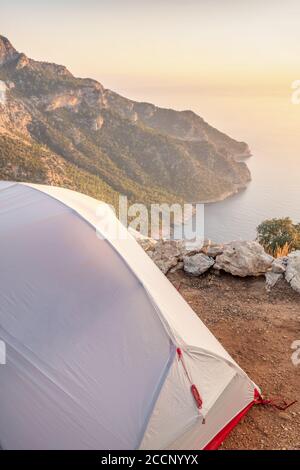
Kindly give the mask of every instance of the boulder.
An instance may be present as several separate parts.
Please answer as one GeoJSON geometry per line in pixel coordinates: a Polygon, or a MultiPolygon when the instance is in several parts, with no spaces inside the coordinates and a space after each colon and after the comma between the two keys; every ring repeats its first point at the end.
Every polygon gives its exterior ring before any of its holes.
{"type": "Polygon", "coordinates": [[[266,290],[269,291],[276,285],[279,280],[283,278],[283,274],[270,271],[270,272],[265,273],[266,283],[266,290]]]}
{"type": "Polygon", "coordinates": [[[233,275],[242,277],[251,276],[260,276],[271,270],[274,259],[273,257],[265,253],[264,249],[258,242],[252,241],[235,241],[224,245],[224,250],[222,254],[217,256],[214,268],[218,270],[223,270],[233,275]]]}
{"type": "Polygon", "coordinates": [[[296,291],[300,293],[300,250],[293,252],[288,256],[287,266],[286,270],[285,275],[286,280],[290,283],[291,287],[296,291]]]}
{"type": "Polygon", "coordinates": [[[281,274],[285,273],[288,261],[288,257],[281,257],[283,258],[278,258],[273,261],[272,266],[272,272],[274,273],[281,274]]]}
{"type": "Polygon", "coordinates": [[[183,257],[187,254],[187,250],[183,241],[166,240],[160,239],[156,243],[152,249],[147,250],[147,253],[163,273],[167,274],[170,269],[176,267],[179,262],[183,260],[183,257]]]}
{"type": "Polygon", "coordinates": [[[183,269],[184,265],[183,261],[179,261],[175,266],[171,268],[169,272],[172,273],[174,273],[178,271],[183,269]]]}
{"type": "Polygon", "coordinates": [[[214,258],[218,257],[217,256],[222,254],[224,250],[224,245],[220,244],[212,244],[203,248],[202,251],[204,253],[208,256],[214,258]]]}
{"type": "Polygon", "coordinates": [[[288,257],[283,257],[281,258],[274,259],[274,260],[272,264],[271,271],[266,272],[265,276],[266,280],[266,290],[269,291],[276,285],[279,280],[283,279],[284,273],[285,273],[288,261],[288,257]]]}
{"type": "Polygon", "coordinates": [[[214,259],[202,253],[200,253],[190,256],[185,256],[183,259],[184,267],[184,271],[194,276],[199,276],[205,272],[209,269],[214,265],[214,259]]]}

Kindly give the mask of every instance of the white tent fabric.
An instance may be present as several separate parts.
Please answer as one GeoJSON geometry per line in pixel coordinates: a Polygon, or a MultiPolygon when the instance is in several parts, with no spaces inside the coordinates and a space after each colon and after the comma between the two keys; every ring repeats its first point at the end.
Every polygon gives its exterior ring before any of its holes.
{"type": "Polygon", "coordinates": [[[7,364],[0,367],[0,446],[5,449],[198,449],[205,447],[233,418],[253,401],[255,385],[218,342],[179,294],[105,205],[94,199],[66,189],[21,183],[0,182],[0,339],[6,342],[7,364]],[[198,389],[203,403],[200,410],[191,391],[191,383],[198,389]],[[120,236],[113,237],[108,229],[114,223],[120,236]]]}

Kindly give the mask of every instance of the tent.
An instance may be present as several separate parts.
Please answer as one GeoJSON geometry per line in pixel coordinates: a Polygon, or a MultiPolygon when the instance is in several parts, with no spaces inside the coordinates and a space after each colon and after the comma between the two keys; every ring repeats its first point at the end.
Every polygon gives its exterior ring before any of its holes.
{"type": "Polygon", "coordinates": [[[255,402],[256,386],[225,350],[133,238],[117,220],[111,210],[100,210],[107,206],[92,198],[63,188],[21,183],[0,182],[0,339],[6,343],[6,365],[0,365],[0,446],[6,449],[216,449],[230,430],[255,402]],[[123,236],[111,237],[107,228],[113,220],[123,236]]]}

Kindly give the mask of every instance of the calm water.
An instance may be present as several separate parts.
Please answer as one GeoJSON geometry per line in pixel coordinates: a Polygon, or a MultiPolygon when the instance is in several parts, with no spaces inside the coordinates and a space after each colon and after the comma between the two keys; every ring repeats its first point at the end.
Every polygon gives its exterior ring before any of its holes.
{"type": "MultiPolygon", "coordinates": [[[[300,222],[300,106],[292,105],[288,98],[277,98],[242,99],[237,102],[239,113],[239,122],[237,122],[236,111],[229,129],[232,135],[246,141],[250,146],[253,156],[247,161],[252,174],[252,181],[246,190],[220,203],[207,205],[205,212],[206,236],[217,241],[229,241],[235,239],[255,239],[257,225],[266,218],[290,216],[295,221],[300,222]]],[[[226,110],[226,101],[229,105],[230,98],[222,100],[226,110]]]]}
{"type": "Polygon", "coordinates": [[[253,149],[255,155],[249,162],[249,167],[251,171],[253,180],[246,190],[220,203],[210,204],[205,207],[205,227],[206,237],[219,241],[229,241],[235,239],[250,239],[255,238],[257,224],[268,218],[289,216],[295,221],[300,222],[300,169],[296,154],[294,159],[291,154],[287,155],[287,151],[284,147],[278,146],[271,151],[266,148],[257,152],[253,149]]]}

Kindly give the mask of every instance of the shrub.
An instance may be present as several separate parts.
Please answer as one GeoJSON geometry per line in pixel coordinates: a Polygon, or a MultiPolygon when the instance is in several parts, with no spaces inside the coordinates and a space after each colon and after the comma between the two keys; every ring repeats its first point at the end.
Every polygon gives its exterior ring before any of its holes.
{"type": "Polygon", "coordinates": [[[292,220],[288,217],[279,219],[274,218],[263,222],[257,227],[257,240],[264,248],[264,250],[275,257],[285,256],[289,253],[294,250],[300,249],[300,224],[294,224],[292,220]]]}

